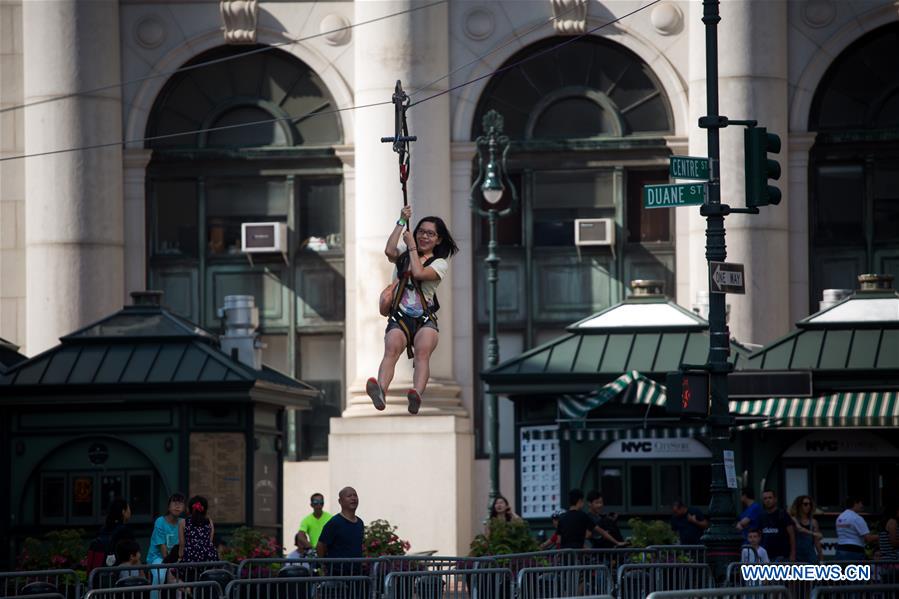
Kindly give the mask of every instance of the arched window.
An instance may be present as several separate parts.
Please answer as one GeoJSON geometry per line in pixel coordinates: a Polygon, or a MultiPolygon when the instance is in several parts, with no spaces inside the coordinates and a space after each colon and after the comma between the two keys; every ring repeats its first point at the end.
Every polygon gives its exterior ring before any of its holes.
{"type": "Polygon", "coordinates": [[[499,111],[505,120],[507,134],[514,139],[578,139],[625,135],[670,133],[673,128],[669,104],[654,73],[639,57],[616,43],[598,37],[586,37],[573,41],[568,38],[550,38],[526,48],[509,59],[491,80],[484,92],[473,127],[472,136],[480,134],[481,116],[491,109],[499,111]]]}
{"type": "Polygon", "coordinates": [[[216,48],[196,57],[169,79],[156,101],[147,126],[148,147],[154,150],[148,173],[148,276],[150,288],[165,290],[165,305],[189,319],[216,331],[220,325],[217,312],[227,294],[251,294],[260,308],[260,331],[264,340],[263,360],[267,365],[310,382],[325,391],[320,404],[311,412],[288,414],[288,423],[298,434],[288,439],[287,453],[303,456],[326,455],[329,417],[341,415],[344,383],[340,360],[321,360],[321,356],[341,355],[344,329],[344,274],[343,167],[332,148],[344,141],[335,102],[320,77],[307,65],[281,49],[231,46],[216,48]],[[241,224],[256,222],[285,223],[288,238],[283,251],[253,255],[252,264],[241,250],[241,224]]]}
{"type": "MultiPolygon", "coordinates": [[[[513,141],[509,154],[511,175],[520,191],[521,209],[499,221],[498,239],[502,261],[500,276],[504,290],[499,300],[501,356],[511,356],[557,336],[567,325],[624,299],[628,282],[634,279],[662,279],[667,293],[674,294],[674,210],[643,210],[642,189],[645,184],[668,182],[667,159],[670,153],[664,137],[673,133],[673,117],[666,94],[652,70],[640,57],[623,46],[603,38],[590,36],[579,39],[560,37],[548,38],[518,51],[501,66],[482,92],[471,131],[472,140],[482,133],[482,117],[491,109],[503,115],[506,133],[513,141]],[[605,219],[614,240],[608,245],[575,246],[575,222],[579,219],[605,219]]],[[[486,298],[482,258],[486,252],[487,228],[483,223],[475,229],[479,253],[474,259],[478,306],[475,335],[483,340],[487,332],[486,298]]],[[[514,449],[512,426],[502,429],[501,451],[509,453],[514,449]]],[[[510,403],[503,399],[501,423],[512,421],[510,403]]],[[[482,370],[485,359],[483,351],[476,357],[475,372],[482,370]]]]}
{"type": "Polygon", "coordinates": [[[835,59],[816,90],[809,119],[809,130],[818,132],[810,157],[809,179],[810,259],[810,308],[815,312],[824,288],[855,288],[857,275],[867,272],[887,273],[899,277],[899,22],[875,30],[857,40],[835,59]]]}
{"type": "Polygon", "coordinates": [[[276,49],[259,52],[259,47],[240,49],[225,47],[211,50],[189,62],[168,82],[154,105],[152,118],[148,126],[149,147],[156,149],[174,148],[300,146],[328,146],[342,142],[339,119],[333,111],[336,107],[332,97],[318,75],[307,66],[283,51],[276,49]],[[236,59],[229,57],[256,51],[236,59]],[[217,60],[224,61],[211,64],[202,64],[217,60]],[[202,130],[218,128],[207,133],[202,130]]]}

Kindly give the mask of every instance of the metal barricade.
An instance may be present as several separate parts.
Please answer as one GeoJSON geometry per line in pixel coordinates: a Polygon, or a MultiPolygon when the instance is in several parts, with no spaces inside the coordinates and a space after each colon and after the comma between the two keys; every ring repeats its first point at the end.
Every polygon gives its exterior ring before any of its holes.
{"type": "Polygon", "coordinates": [[[215,582],[208,581],[159,585],[132,586],[116,588],[93,589],[88,591],[83,599],[149,599],[156,597],[171,599],[221,599],[222,593],[220,586],[215,582]]]}
{"type": "Polygon", "coordinates": [[[655,551],[655,561],[663,563],[705,563],[706,559],[706,547],[703,545],[652,545],[645,549],[655,551]]]}
{"type": "Polygon", "coordinates": [[[518,594],[518,599],[544,599],[581,596],[595,594],[610,594],[612,578],[610,569],[603,565],[579,565],[572,566],[525,568],[518,572],[517,580],[518,594]]]}
{"type": "Polygon", "coordinates": [[[384,599],[512,599],[515,595],[512,573],[508,568],[479,568],[459,570],[439,570],[412,572],[391,572],[386,577],[384,599]]]}
{"type": "Polygon", "coordinates": [[[223,599],[375,599],[371,578],[367,576],[302,576],[300,577],[244,579],[233,580],[225,589],[223,599]]]}
{"type": "Polygon", "coordinates": [[[819,586],[811,591],[810,599],[894,599],[899,596],[899,584],[854,584],[850,585],[830,586],[819,586]]]}
{"type": "Polygon", "coordinates": [[[308,570],[312,576],[374,576],[375,566],[382,558],[352,558],[348,559],[334,558],[321,558],[313,557],[309,558],[288,559],[284,558],[258,558],[242,560],[237,566],[236,575],[239,580],[273,578],[279,576],[279,572],[283,569],[299,566],[308,570]]]}
{"type": "Polygon", "coordinates": [[[643,599],[652,592],[662,591],[710,588],[714,587],[714,579],[710,567],[706,564],[678,564],[654,563],[652,564],[626,564],[619,567],[617,573],[617,592],[619,599],[643,599]]]}
{"type": "Polygon", "coordinates": [[[171,564],[150,564],[126,565],[107,567],[98,567],[91,571],[88,583],[89,590],[112,588],[120,578],[136,574],[147,578],[149,584],[176,584],[182,582],[192,582],[200,580],[203,572],[213,569],[224,569],[233,573],[234,565],[226,561],[214,561],[212,562],[179,562],[171,564]]]}
{"type": "Polygon", "coordinates": [[[568,550],[571,554],[568,565],[603,565],[609,568],[612,573],[616,572],[619,566],[629,563],[653,563],[657,562],[655,550],[644,548],[610,548],[608,549],[596,549],[568,550]]]}
{"type": "Polygon", "coordinates": [[[752,588],[736,587],[728,587],[713,589],[693,589],[670,591],[659,591],[650,593],[646,599],[740,599],[752,597],[757,597],[761,599],[792,599],[789,590],[782,586],[765,586],[752,588]]]}
{"type": "Polygon", "coordinates": [[[42,593],[40,594],[16,595],[8,596],[4,595],[0,595],[0,599],[66,599],[63,595],[56,593],[42,593]]]}
{"type": "MultiPolygon", "coordinates": [[[[750,589],[773,585],[783,586],[789,591],[793,599],[808,599],[810,595],[813,585],[813,581],[783,580],[748,580],[743,577],[742,566],[752,566],[779,565],[782,563],[772,564],[732,562],[728,564],[726,571],[726,584],[736,588],[745,588],[750,589]]],[[[794,564],[789,564],[783,563],[783,565],[796,565],[794,564]]]]}
{"type": "MultiPolygon", "coordinates": [[[[882,584],[899,584],[899,561],[878,560],[864,561],[836,561],[826,562],[825,565],[838,565],[844,568],[848,565],[866,565],[871,567],[871,575],[868,582],[882,584]]],[[[863,581],[855,581],[847,584],[857,584],[863,581]]]]}
{"type": "Polygon", "coordinates": [[[483,557],[488,561],[491,568],[507,568],[514,572],[530,567],[543,567],[576,565],[573,550],[559,550],[557,551],[545,551],[525,553],[501,554],[483,557]]]}
{"type": "Polygon", "coordinates": [[[60,594],[66,597],[80,597],[82,592],[80,579],[78,573],[71,569],[52,569],[48,570],[39,570],[12,572],[0,572],[0,596],[5,597],[16,596],[24,586],[34,583],[46,583],[46,587],[32,594],[60,594]]]}
{"type": "Polygon", "coordinates": [[[431,555],[427,556],[419,555],[408,556],[382,556],[379,562],[375,564],[374,582],[378,596],[384,595],[386,577],[393,572],[401,573],[406,572],[440,572],[450,570],[456,570],[467,571],[485,567],[491,567],[492,559],[487,557],[455,557],[431,555]]]}

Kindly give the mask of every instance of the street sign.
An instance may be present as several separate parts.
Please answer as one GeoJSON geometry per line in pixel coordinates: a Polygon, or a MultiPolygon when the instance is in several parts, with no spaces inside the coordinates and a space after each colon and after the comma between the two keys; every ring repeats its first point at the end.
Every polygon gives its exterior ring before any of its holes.
{"type": "Polygon", "coordinates": [[[643,187],[643,204],[645,209],[656,208],[666,208],[684,206],[701,205],[707,202],[708,190],[707,183],[692,183],[690,184],[678,184],[648,185],[643,187]]]}
{"type": "Polygon", "coordinates": [[[704,157],[678,156],[670,156],[669,174],[672,178],[708,181],[710,177],[709,166],[709,159],[704,157]]]}
{"type": "Polygon", "coordinates": [[[711,274],[710,291],[713,293],[718,293],[723,294],[727,293],[740,294],[745,294],[745,288],[744,265],[741,264],[710,261],[711,274]]]}

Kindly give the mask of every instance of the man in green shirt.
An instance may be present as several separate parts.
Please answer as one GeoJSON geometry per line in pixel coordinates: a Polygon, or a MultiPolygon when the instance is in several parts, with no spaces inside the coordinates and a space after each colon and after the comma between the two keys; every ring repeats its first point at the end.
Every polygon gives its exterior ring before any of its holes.
{"type": "Polygon", "coordinates": [[[331,518],[331,514],[323,510],[324,500],[324,496],[320,493],[314,493],[310,499],[310,504],[314,511],[305,517],[300,524],[298,536],[298,545],[302,550],[313,549],[317,546],[319,537],[325,525],[331,518]]]}

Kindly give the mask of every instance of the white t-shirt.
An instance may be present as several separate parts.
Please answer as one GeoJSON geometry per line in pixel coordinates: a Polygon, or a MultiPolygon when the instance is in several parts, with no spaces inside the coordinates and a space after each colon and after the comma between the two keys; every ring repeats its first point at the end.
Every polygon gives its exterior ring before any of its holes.
{"type": "MultiPolygon", "coordinates": [[[[422,293],[427,303],[432,305],[434,296],[439,285],[445,277],[448,271],[449,265],[447,260],[442,258],[437,258],[428,266],[434,269],[439,278],[437,280],[419,281],[422,293]]],[[[407,314],[411,316],[416,317],[423,315],[424,311],[417,293],[411,288],[406,288],[400,301],[400,308],[407,314]]],[[[401,255],[407,253],[407,249],[404,243],[399,243],[398,248],[401,255]]],[[[395,280],[399,277],[395,268],[392,279],[395,280]]]]}
{"type": "Polygon", "coordinates": [[[742,548],[741,563],[770,563],[770,560],[766,550],[760,546],[755,551],[750,547],[746,547],[742,548]]]}
{"type": "Polygon", "coordinates": [[[864,519],[851,509],[847,509],[839,515],[836,521],[836,529],[839,544],[848,545],[852,545],[864,547],[865,545],[864,535],[869,534],[869,529],[864,519]]]}

